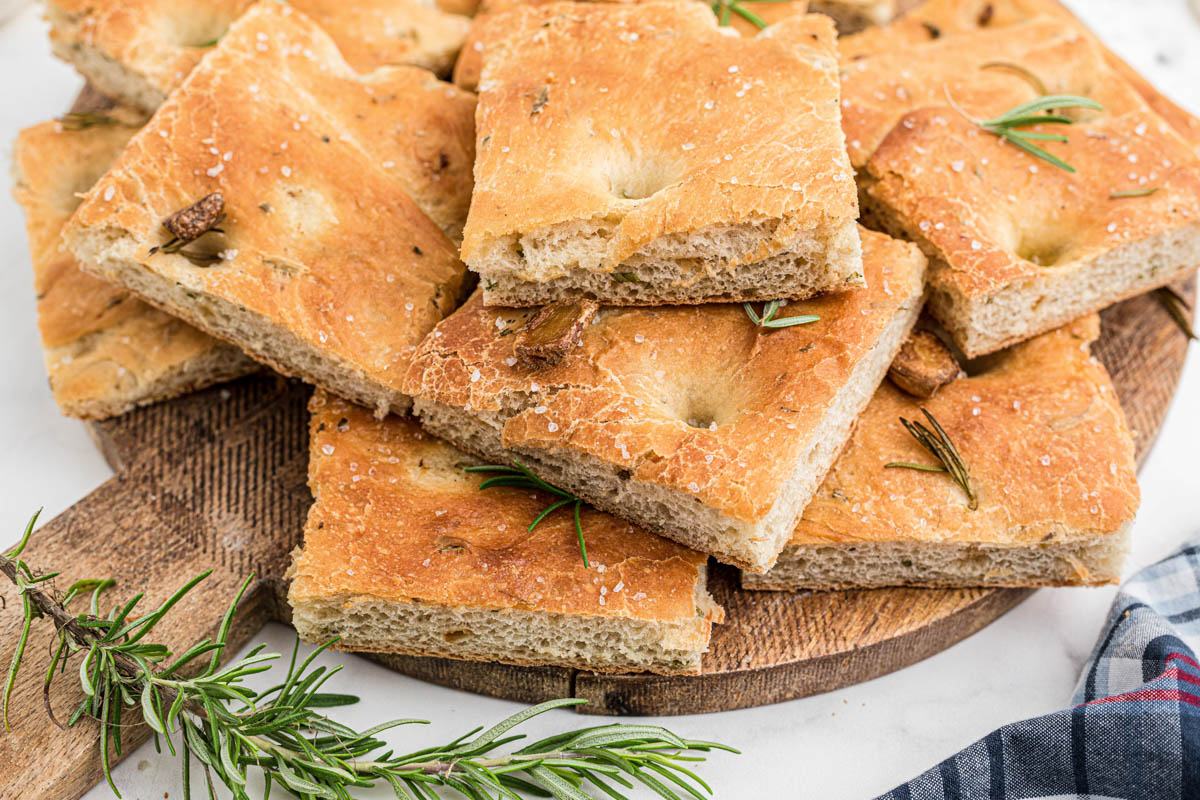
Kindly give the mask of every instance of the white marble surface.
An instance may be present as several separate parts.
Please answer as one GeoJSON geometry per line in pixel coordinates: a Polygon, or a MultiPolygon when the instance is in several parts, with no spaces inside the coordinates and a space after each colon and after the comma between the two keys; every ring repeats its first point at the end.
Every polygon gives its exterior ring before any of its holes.
{"type": "MultiPolygon", "coordinates": [[[[1064,706],[1112,597],[1113,590],[1043,590],[988,628],[936,657],[892,675],[826,695],[756,709],[662,720],[685,736],[718,738],[744,750],[741,756],[719,755],[702,768],[719,797],[756,797],[771,794],[829,799],[870,797],[919,772],[1000,725],[1064,706]]],[[[47,387],[37,340],[27,252],[19,209],[6,193],[0,196],[0,376],[0,417],[7,421],[0,436],[0,483],[4,488],[0,519],[0,540],[13,539],[32,509],[43,504],[48,519],[82,497],[111,474],[79,423],[58,416],[47,387]]],[[[1163,556],[1184,539],[1200,534],[1200,348],[1192,347],[1182,382],[1160,440],[1142,474],[1143,503],[1130,570],[1163,556]]],[[[1200,114],[1200,28],[1183,0],[1080,0],[1072,4],[1105,40],[1168,94],[1200,114]]],[[[360,693],[368,702],[338,714],[349,723],[367,725],[384,717],[425,717],[437,722],[419,734],[447,738],[515,711],[519,706],[416,682],[350,656],[330,656],[327,661],[346,665],[332,689],[360,693]]],[[[71,70],[50,57],[37,11],[30,7],[0,30],[0,145],[6,162],[16,130],[62,113],[81,84],[71,70]]],[[[145,745],[118,768],[116,777],[126,799],[178,796],[177,765],[145,745]]],[[[592,722],[561,711],[532,726],[535,732],[592,722]]],[[[277,651],[291,646],[290,631],[274,624],[260,636],[277,651]]],[[[396,735],[397,746],[419,741],[416,730],[396,735]]],[[[87,797],[110,797],[103,786],[87,797]]]]}

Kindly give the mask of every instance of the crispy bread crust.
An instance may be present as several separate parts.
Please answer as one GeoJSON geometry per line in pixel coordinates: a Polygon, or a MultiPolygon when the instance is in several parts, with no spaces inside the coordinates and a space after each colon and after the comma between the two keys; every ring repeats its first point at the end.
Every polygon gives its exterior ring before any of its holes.
{"type": "Polygon", "coordinates": [[[1108,64],[1102,50],[1073,23],[1041,18],[952,36],[844,63],[844,118],[852,161],[859,167],[864,213],[879,227],[919,243],[930,258],[931,309],[967,356],[979,356],[1051,329],[1131,295],[1168,283],[1200,264],[1200,163],[1191,149],[1108,64]],[[1104,111],[1076,113],[1078,124],[1057,129],[1071,141],[1040,143],[1077,170],[1070,173],[1026,154],[964,118],[987,119],[1039,95],[1028,76],[983,66],[999,62],[1019,65],[1040,79],[1048,92],[1085,95],[1102,104],[1104,111]],[[1155,188],[1145,197],[1111,197],[1114,192],[1155,188]]]}
{"type": "MultiPolygon", "coordinates": [[[[494,19],[504,33],[488,46],[477,120],[476,186],[463,243],[463,259],[485,278],[502,273],[538,285],[580,269],[605,275],[643,265],[671,264],[679,274],[659,279],[683,286],[789,254],[828,274],[820,287],[839,285],[860,268],[857,242],[842,241],[857,215],[857,201],[838,120],[835,37],[831,21],[817,14],[787,19],[753,40],[723,35],[709,9],[697,3],[636,4],[566,4],[513,8],[494,19]],[[691,253],[706,236],[722,243],[705,258],[691,253]],[[644,73],[676,76],[648,86],[644,73]],[[553,243],[562,238],[574,243],[570,253],[553,243]],[[574,63],[588,66],[566,78],[574,63]],[[631,60],[643,68],[629,71],[631,60]]],[[[671,302],[698,302],[719,292],[709,294],[671,302]]]]}
{"type": "MultiPolygon", "coordinates": [[[[488,41],[503,33],[506,26],[502,23],[499,30],[489,28],[491,20],[506,10],[520,5],[533,6],[548,5],[562,0],[489,0],[481,4],[471,23],[470,31],[463,42],[461,51],[454,67],[453,80],[456,85],[469,91],[476,91],[483,62],[482,54],[488,41]]],[[[769,25],[789,17],[806,13],[808,3],[804,0],[768,0],[764,2],[749,1],[744,6],[769,25]]],[[[760,28],[736,13],[731,13],[728,25],[743,35],[752,37],[758,34],[760,28]]],[[[636,4],[644,0],[598,0],[602,2],[618,2],[628,4],[636,4]]]]}
{"type": "Polygon", "coordinates": [[[440,318],[454,309],[465,286],[465,272],[453,244],[422,209],[447,221],[455,217],[469,196],[473,98],[416,67],[396,67],[360,77],[341,61],[333,42],[307,18],[273,2],[250,9],[140,133],[89,194],[68,228],[67,239],[88,269],[123,284],[217,336],[232,340],[261,361],[378,409],[404,410],[408,403],[398,389],[413,349],[440,318]],[[208,234],[187,248],[223,255],[214,265],[196,266],[181,255],[149,251],[165,242],[160,220],[214,191],[222,191],[226,205],[225,234],[208,234]]]}
{"type": "MultiPolygon", "coordinates": [[[[648,665],[664,672],[695,671],[699,654],[707,649],[712,623],[721,621],[722,613],[704,590],[705,557],[597,511],[585,508],[580,516],[592,568],[583,567],[570,510],[551,514],[530,533],[526,528],[549,501],[526,490],[512,488],[476,489],[484,476],[462,471],[473,459],[420,430],[415,421],[394,417],[379,421],[362,409],[317,392],[311,403],[309,484],[316,498],[306,525],[304,546],[294,561],[289,600],[298,610],[334,599],[348,610],[365,603],[445,609],[456,612],[522,613],[566,618],[582,625],[590,621],[660,627],[660,646],[696,655],[693,663],[672,667],[665,661],[648,665]]],[[[548,649],[543,661],[500,650],[470,656],[514,663],[560,663],[571,667],[617,670],[635,665],[622,661],[620,642],[611,644],[592,661],[564,661],[548,649]]],[[[402,648],[411,654],[464,657],[464,650],[445,640],[429,643],[431,649],[402,648]]],[[[388,642],[349,642],[350,648],[395,652],[388,642]]],[[[468,632],[476,639],[490,635],[485,628],[468,632]]]]}
{"type": "MultiPolygon", "coordinates": [[[[1088,352],[1100,329],[1094,314],[996,355],[978,373],[948,385],[931,399],[912,398],[885,381],[862,416],[853,437],[804,513],[778,563],[780,572],[791,572],[794,560],[826,549],[827,555],[889,546],[902,558],[905,548],[963,548],[958,582],[942,580],[932,585],[1092,585],[1116,582],[1139,500],[1132,439],[1107,372],[1088,352]],[[969,467],[979,509],[971,511],[961,490],[946,475],[882,466],[893,461],[932,463],[931,458],[900,425],[899,418],[919,419],[921,407],[928,409],[945,429],[969,467]],[[1031,557],[1074,544],[1110,553],[1105,561],[1064,565],[1048,559],[1044,574],[1013,577],[980,555],[989,547],[996,553],[1025,553],[1031,557]]],[[[841,582],[813,584],[795,573],[786,585],[770,574],[749,578],[747,586],[777,588],[839,588],[886,583],[859,581],[850,569],[841,582]]],[[[926,585],[918,578],[903,585],[926,585]]]]}
{"type": "MultiPolygon", "coordinates": [[[[80,72],[106,93],[152,112],[180,83],[231,25],[251,4],[251,0],[202,0],[181,5],[177,0],[47,0],[47,11],[54,54],[76,65],[80,72]]],[[[360,0],[350,3],[339,0],[295,0],[289,5],[312,18],[334,38],[347,62],[362,73],[388,65],[410,64],[448,75],[470,20],[415,0],[360,0]]]]}
{"type": "Polygon", "coordinates": [[[38,303],[38,320],[52,392],[61,410],[70,416],[95,419],[121,414],[135,407],[166,399],[256,370],[258,366],[237,350],[142,302],[128,292],[83,272],[74,258],[61,249],[61,229],[80,202],[76,194],[88,190],[122,150],[137,128],[120,124],[65,131],[58,122],[48,122],[22,130],[14,146],[14,195],[24,209],[38,303]]]}
{"type": "MultiPolygon", "coordinates": [[[[532,373],[518,367],[509,333],[520,327],[529,311],[485,308],[477,295],[436,329],[421,347],[405,382],[405,389],[417,398],[416,411],[444,406],[495,424],[495,443],[515,451],[593,463],[621,475],[632,491],[664,491],[693,507],[696,503],[734,524],[746,526],[745,536],[765,538],[757,528],[770,518],[797,465],[811,452],[815,440],[840,424],[828,414],[854,370],[891,326],[903,322],[863,397],[864,405],[916,316],[921,296],[924,261],[915,247],[864,230],[867,287],[785,306],[779,316],[817,314],[821,322],[768,331],[754,327],[740,306],[666,307],[651,309],[602,308],[577,347],[556,366],[532,373]]],[[[684,520],[661,514],[635,521],[674,538],[694,542],[684,520]]],[[[587,481],[570,488],[614,514],[631,514],[587,481]]],[[[831,443],[830,461],[813,467],[824,472],[841,441],[831,443]]],[[[745,561],[746,556],[724,551],[722,560],[745,561]]],[[[773,552],[751,567],[764,570],[774,556],[773,552]]],[[[779,523],[785,535],[795,515],[779,523]]],[[[469,449],[473,445],[461,437],[456,443],[469,449]]]]}
{"type": "Polygon", "coordinates": [[[1068,9],[1055,0],[927,0],[901,19],[888,26],[867,29],[856,35],[843,38],[839,41],[839,51],[845,64],[866,56],[928,42],[932,40],[985,29],[995,30],[1041,17],[1067,23],[1096,42],[1109,66],[1120,74],[1131,87],[1195,150],[1200,154],[1200,121],[1159,92],[1135,70],[1100,42],[1068,9]]]}

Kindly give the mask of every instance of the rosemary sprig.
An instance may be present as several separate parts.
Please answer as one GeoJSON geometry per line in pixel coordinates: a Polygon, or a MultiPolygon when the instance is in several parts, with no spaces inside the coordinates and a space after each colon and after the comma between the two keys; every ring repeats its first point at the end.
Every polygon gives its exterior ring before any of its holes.
{"type": "Polygon", "coordinates": [[[769,24],[745,6],[748,2],[773,3],[791,2],[791,0],[717,0],[709,5],[717,18],[720,26],[728,26],[731,22],[732,13],[742,17],[759,29],[765,29],[769,24]]]}
{"type": "Polygon", "coordinates": [[[1146,188],[1116,191],[1110,192],[1109,199],[1114,199],[1140,197],[1150,196],[1157,192],[1162,187],[1148,187],[1146,188]]]}
{"type": "Polygon", "coordinates": [[[537,525],[550,514],[561,507],[573,504],[574,520],[579,547],[585,568],[590,568],[582,528],[580,512],[584,501],[575,495],[552,485],[539,478],[520,462],[514,459],[513,466],[501,465],[481,465],[464,467],[465,472],[497,473],[494,477],[488,478],[481,482],[477,489],[482,490],[501,486],[545,491],[559,498],[541,511],[528,526],[527,531],[532,532],[537,525]]]}
{"type": "Polygon", "coordinates": [[[229,607],[214,639],[201,641],[178,656],[146,637],[154,627],[207,573],[195,577],[145,617],[133,615],[141,594],[100,617],[99,598],[112,581],[81,581],[57,599],[43,589],[54,574],[38,575],[20,557],[34,525],[32,519],[18,547],[0,558],[0,571],[19,588],[25,621],[6,684],[6,698],[19,671],[33,620],[49,616],[57,628],[57,644],[44,682],[48,699],[51,682],[66,674],[69,660],[79,658],[78,679],[85,697],[66,724],[72,726],[95,719],[103,773],[117,798],[121,796],[112,778],[112,755],[120,756],[124,715],[139,709],[144,721],[182,763],[182,797],[189,798],[192,757],[201,763],[212,798],[214,782],[224,785],[236,800],[251,800],[248,779],[252,767],[262,773],[268,794],[273,783],[302,798],[351,800],[350,790],[387,784],[399,800],[437,800],[447,788],[474,800],[516,800],[531,795],[569,800],[588,800],[600,794],[622,799],[621,788],[647,787],[667,800],[704,799],[712,789],[687,766],[712,750],[738,751],[718,743],[685,739],[659,726],[612,724],[559,733],[503,754],[496,749],[525,737],[511,730],[549,710],[586,703],[581,699],[560,699],[527,708],[484,731],[480,727],[448,743],[397,756],[377,736],[389,729],[426,720],[396,719],[360,732],[324,716],[323,709],[357,703],[356,697],[320,691],[339,669],[313,665],[316,658],[332,641],[300,661],[298,639],[281,683],[259,693],[244,685],[246,677],[268,671],[281,656],[256,647],[240,660],[221,667],[236,606],[250,582],[245,583],[229,607]],[[90,593],[89,610],[76,614],[67,610],[68,603],[90,593]]]}
{"type": "Polygon", "coordinates": [[[799,315],[781,318],[775,318],[783,302],[779,300],[773,300],[765,304],[762,315],[757,314],[750,302],[743,303],[744,310],[751,320],[757,327],[774,328],[782,328],[802,324],[806,324],[819,321],[820,317],[813,315],[799,315]]]}
{"type": "Polygon", "coordinates": [[[1196,340],[1197,338],[1191,322],[1190,306],[1179,293],[1169,286],[1165,286],[1154,290],[1154,295],[1189,340],[1196,340]]]}
{"type": "Polygon", "coordinates": [[[977,497],[971,485],[969,470],[955,446],[939,423],[925,408],[921,408],[922,413],[931,426],[932,430],[919,421],[911,421],[902,417],[900,421],[917,442],[939,460],[940,465],[925,465],[908,462],[889,462],[884,468],[899,468],[914,469],[933,472],[948,472],[953,480],[964,492],[968,499],[968,508],[975,510],[978,504],[977,497]]]}
{"type": "Polygon", "coordinates": [[[945,88],[946,98],[954,108],[972,123],[1010,143],[1027,153],[1068,172],[1075,172],[1074,167],[1034,143],[1038,141],[1068,142],[1066,136],[1022,129],[1031,126],[1043,124],[1075,124],[1070,117],[1052,112],[1058,109],[1081,108],[1102,111],[1104,107],[1090,99],[1082,96],[1061,94],[1047,95],[1017,106],[994,118],[987,120],[979,120],[969,116],[953,100],[945,88]]]}

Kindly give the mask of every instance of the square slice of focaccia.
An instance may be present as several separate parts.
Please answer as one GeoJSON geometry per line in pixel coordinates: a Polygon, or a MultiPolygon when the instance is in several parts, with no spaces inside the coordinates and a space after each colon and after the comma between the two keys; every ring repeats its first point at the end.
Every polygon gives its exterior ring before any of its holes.
{"type": "MultiPolygon", "coordinates": [[[[152,112],[218,42],[235,19],[251,6],[250,0],[76,0],[46,0],[52,49],[107,95],[152,112]]],[[[365,73],[382,66],[410,64],[448,75],[470,22],[467,17],[447,12],[423,0],[293,0],[290,6],[309,16],[332,36],[349,65],[365,73]]]]}
{"type": "Polygon", "coordinates": [[[317,644],[338,636],[343,649],[619,672],[696,673],[708,646],[712,625],[724,616],[706,590],[706,557],[591,508],[581,509],[579,520],[590,564],[583,565],[571,506],[550,513],[530,532],[529,525],[555,496],[514,487],[477,488],[487,475],[463,471],[478,461],[421,430],[414,420],[392,416],[380,422],[365,411],[318,392],[311,403],[309,483],[315,498],[292,569],[289,595],[295,626],[304,639],[317,644]]]}
{"type": "Polygon", "coordinates": [[[857,200],[840,125],[835,35],[830,19],[816,14],[788,18],[752,39],[721,28],[708,6],[686,0],[629,5],[602,3],[517,6],[493,19],[504,32],[485,48],[478,114],[476,184],[463,242],[463,259],[480,275],[485,305],[531,306],[580,295],[611,304],[650,305],[808,297],[820,291],[862,285],[861,249],[856,226],[857,200]]]}
{"type": "Polygon", "coordinates": [[[976,373],[943,387],[931,400],[908,396],[885,380],[861,418],[853,437],[804,513],[774,568],[764,575],[743,574],[743,587],[758,589],[837,589],[892,586],[952,587],[1098,585],[1118,582],[1139,500],[1132,439],[1108,375],[1088,351],[1100,328],[1094,314],[996,354],[976,373]],[[941,424],[968,467],[978,507],[970,510],[966,494],[945,474],[884,466],[893,462],[937,464],[901,425],[900,417],[926,423],[920,409],[925,408],[941,424]]]}
{"type": "Polygon", "coordinates": [[[1171,282],[1200,264],[1200,163],[1191,147],[1108,62],[1102,49],[1074,23],[1036,17],[1028,21],[949,36],[843,63],[843,118],[853,164],[859,169],[864,218],[872,225],[918,242],[930,258],[931,310],[970,358],[998,350],[1128,297],[1171,282]],[[1043,94],[1081,95],[1101,104],[1103,111],[1068,109],[1075,124],[1028,125],[1022,129],[1041,136],[1066,135],[1066,142],[1039,139],[1035,143],[1071,167],[1067,170],[1017,147],[975,121],[992,119],[1043,94]]]}
{"type": "Polygon", "coordinates": [[[110,171],[97,182],[67,228],[67,241],[87,268],[132,290],[212,334],[235,343],[258,360],[382,412],[407,410],[410,400],[398,389],[414,349],[426,333],[458,304],[467,274],[443,228],[454,230],[470,195],[473,97],[417,67],[388,68],[363,76],[344,63],[330,37],[304,16],[276,3],[262,3],[249,10],[135,137],[110,171]],[[212,204],[215,193],[223,199],[223,216],[181,247],[162,223],[174,213],[212,204]]]}
{"type": "Polygon", "coordinates": [[[758,572],[768,569],[786,542],[797,517],[833,461],[921,310],[925,260],[915,246],[863,231],[867,289],[786,304],[776,318],[818,316],[818,321],[774,329],[757,327],[740,304],[601,309],[556,364],[530,369],[518,358],[529,311],[484,306],[478,294],[433,331],[416,357],[405,384],[424,427],[466,450],[504,463],[518,458],[546,481],[571,491],[607,511],[729,563],[758,572]]]}
{"type": "Polygon", "coordinates": [[[117,415],[136,407],[170,398],[255,371],[259,366],[235,347],[208,336],[184,322],[150,306],[126,290],[84,272],[74,257],[62,248],[61,230],[80,202],[79,194],[87,191],[110,166],[138,128],[123,122],[116,111],[66,117],[67,122],[46,122],[21,131],[14,146],[14,195],[24,210],[36,290],[38,321],[51,390],[61,411],[70,416],[96,420],[117,415]]]}

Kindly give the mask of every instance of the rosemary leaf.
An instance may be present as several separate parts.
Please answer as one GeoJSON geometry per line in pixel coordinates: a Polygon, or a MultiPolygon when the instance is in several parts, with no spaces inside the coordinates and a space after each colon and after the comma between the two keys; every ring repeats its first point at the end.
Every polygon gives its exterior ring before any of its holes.
{"type": "Polygon", "coordinates": [[[70,112],[56,119],[63,130],[78,131],[99,126],[109,126],[118,124],[115,118],[97,111],[87,112],[70,112]]]}
{"type": "Polygon", "coordinates": [[[1040,95],[1044,96],[1048,94],[1047,87],[1036,74],[1024,67],[1016,63],[1001,61],[994,61],[983,64],[979,69],[997,69],[1011,72],[1025,79],[1040,95]]]}
{"type": "Polygon", "coordinates": [[[781,306],[781,300],[772,300],[765,304],[761,317],[749,302],[743,303],[744,310],[755,326],[775,329],[816,322],[820,320],[820,316],[810,315],[797,315],[789,317],[779,318],[775,317],[781,306]]]}
{"type": "Polygon", "coordinates": [[[1128,190],[1114,191],[1109,194],[1109,199],[1114,199],[1140,197],[1152,195],[1158,191],[1162,187],[1150,187],[1146,188],[1128,190]]]}
{"type": "Polygon", "coordinates": [[[898,462],[885,463],[885,468],[902,468],[932,472],[947,472],[946,467],[940,465],[920,464],[912,462],[898,462]]]}

